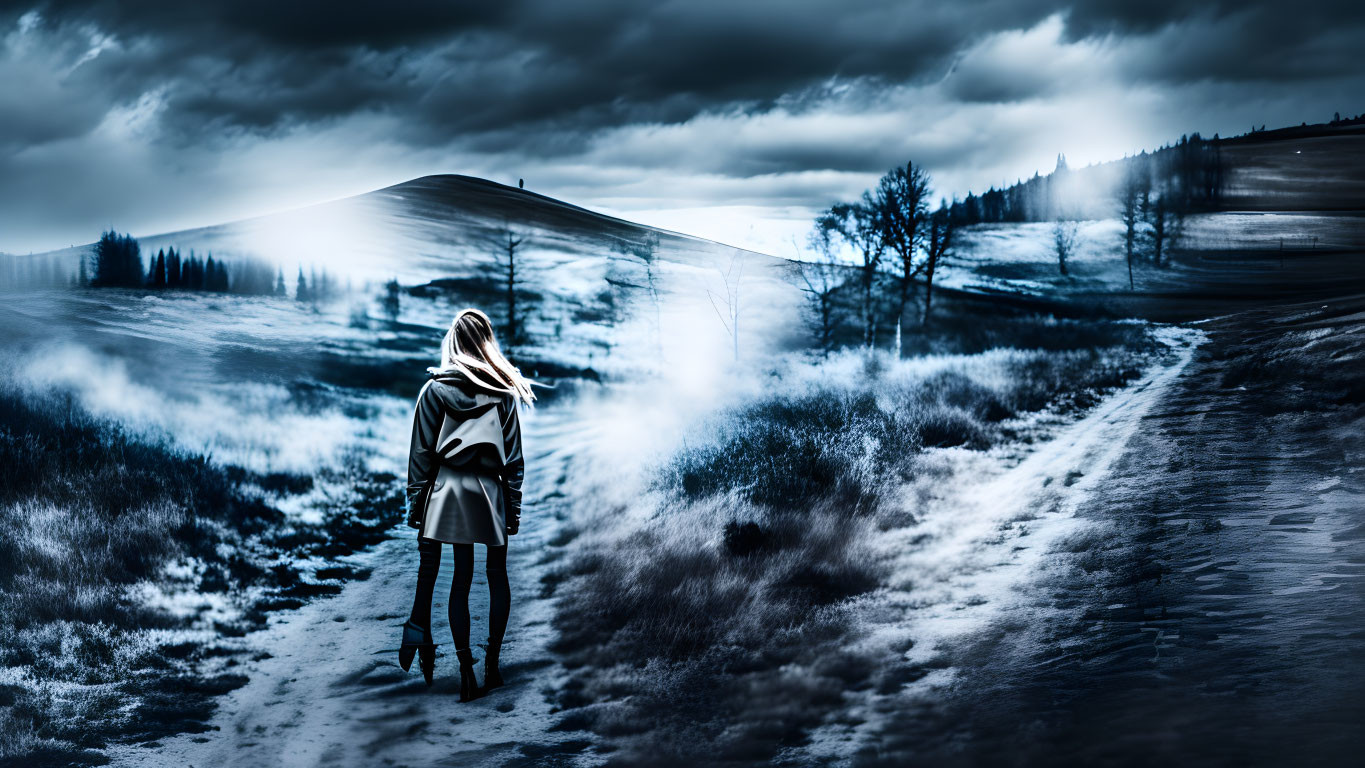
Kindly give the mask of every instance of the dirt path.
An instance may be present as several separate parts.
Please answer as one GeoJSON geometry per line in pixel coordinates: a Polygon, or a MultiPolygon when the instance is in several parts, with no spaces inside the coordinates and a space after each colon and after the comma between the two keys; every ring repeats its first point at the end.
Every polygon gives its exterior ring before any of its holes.
{"type": "Polygon", "coordinates": [[[1016,626],[1021,608],[1040,615],[1049,608],[1025,601],[1030,583],[1047,570],[1053,551],[1083,526],[1075,512],[1107,482],[1110,471],[1151,410],[1159,405],[1182,377],[1204,335],[1183,327],[1159,330],[1169,353],[1137,382],[1107,398],[1081,420],[1055,419],[1042,443],[1008,445],[988,453],[950,449],[932,455],[921,479],[906,491],[916,500],[917,523],[888,533],[880,545],[896,567],[890,590],[872,613],[876,627],[867,641],[909,648],[902,660],[904,685],[896,689],[846,692],[849,709],[837,724],[818,730],[809,749],[794,750],[793,760],[847,763],[851,756],[896,762],[912,757],[933,740],[952,736],[953,730],[932,714],[940,700],[952,699],[960,686],[973,684],[974,655],[1016,626]]]}
{"type": "Polygon", "coordinates": [[[1104,407],[1076,426],[1079,450],[1039,451],[1035,473],[1032,458],[986,486],[1001,503],[996,532],[979,525],[971,552],[981,568],[946,566],[944,594],[971,597],[929,605],[912,657],[922,660],[921,678],[879,705],[880,724],[862,756],[871,764],[899,764],[910,758],[930,764],[1173,765],[1354,764],[1365,745],[1365,653],[1365,471],[1365,297],[1245,312],[1202,325],[1209,339],[1149,405],[1116,422],[1104,407]],[[1042,490],[1073,471],[1081,474],[1054,505],[1042,490]],[[1006,512],[1021,502],[1042,513],[1012,520],[1006,512]],[[1073,468],[1054,463],[1069,454],[1083,460],[1073,468]],[[1032,485],[1039,494],[1025,494],[1030,477],[1054,480],[1032,485]]]}
{"type": "MultiPolygon", "coordinates": [[[[122,748],[110,754],[115,765],[158,766],[479,765],[512,763],[555,755],[570,756],[587,747],[581,735],[550,730],[554,721],[543,688],[552,687],[557,671],[546,647],[551,638],[551,604],[539,596],[540,578],[553,560],[559,522],[556,491],[568,456],[556,448],[569,443],[568,432],[578,429],[565,410],[545,406],[524,420],[528,453],[527,516],[508,553],[514,603],[502,663],[508,686],[470,704],[458,703],[458,678],[445,616],[452,569],[449,547],[445,550],[433,611],[433,632],[441,644],[435,685],[428,689],[416,667],[406,674],[396,664],[400,628],[410,608],[416,565],[415,541],[406,528],[372,551],[352,558],[355,564],[373,570],[369,579],[350,583],[337,597],[320,600],[274,619],[270,627],[249,640],[271,656],[250,666],[248,685],[224,697],[207,734],[180,736],[153,747],[122,748]]],[[[470,604],[476,650],[486,628],[488,596],[482,568],[484,548],[476,546],[476,569],[470,604]]]]}

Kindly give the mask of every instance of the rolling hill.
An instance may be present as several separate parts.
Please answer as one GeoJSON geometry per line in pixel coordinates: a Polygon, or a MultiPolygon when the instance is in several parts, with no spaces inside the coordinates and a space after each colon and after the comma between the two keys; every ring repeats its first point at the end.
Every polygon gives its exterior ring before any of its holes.
{"type": "MultiPolygon", "coordinates": [[[[355,197],[235,222],[138,238],[145,258],[164,248],[214,257],[231,265],[252,259],[282,271],[292,294],[296,274],[326,271],[335,283],[349,288],[332,311],[373,314],[384,281],[395,280],[404,288],[402,321],[441,329],[459,306],[480,306],[502,324],[507,316],[507,237],[519,240],[514,273],[518,320],[524,330],[516,344],[521,357],[548,367],[591,368],[599,373],[676,363],[681,360],[734,358],[736,341],[729,328],[730,306],[739,305],[738,354],[784,346],[802,332],[798,317],[801,299],[791,264],[785,260],[611,217],[525,190],[467,176],[433,174],[355,197]]],[[[92,244],[39,256],[71,275],[92,244]]]]}

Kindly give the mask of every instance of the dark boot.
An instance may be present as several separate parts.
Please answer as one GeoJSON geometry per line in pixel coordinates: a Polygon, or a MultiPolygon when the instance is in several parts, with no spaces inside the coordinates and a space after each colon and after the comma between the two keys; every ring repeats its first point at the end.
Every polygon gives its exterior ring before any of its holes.
{"type": "Polygon", "coordinates": [[[460,702],[468,702],[482,696],[484,692],[478,685],[474,669],[474,661],[470,649],[457,649],[456,653],[459,666],[461,683],[460,690],[460,702]]]}
{"type": "Polygon", "coordinates": [[[420,666],[427,685],[432,685],[435,663],[435,646],[429,628],[424,628],[409,621],[403,625],[403,636],[399,651],[400,665],[404,671],[409,671],[414,654],[420,652],[420,666]]]}
{"type": "Polygon", "coordinates": [[[494,643],[490,638],[485,658],[485,671],[484,690],[488,691],[503,686],[504,682],[499,670],[500,643],[494,643]]]}

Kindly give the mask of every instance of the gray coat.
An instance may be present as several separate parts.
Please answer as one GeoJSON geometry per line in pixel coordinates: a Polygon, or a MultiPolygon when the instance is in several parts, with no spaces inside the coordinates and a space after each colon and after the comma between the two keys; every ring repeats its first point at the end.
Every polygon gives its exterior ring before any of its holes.
{"type": "Polygon", "coordinates": [[[457,543],[481,543],[500,547],[519,529],[524,468],[518,411],[515,397],[480,388],[461,375],[442,375],[427,382],[419,395],[415,409],[408,470],[408,525],[418,529],[422,537],[457,543]]]}

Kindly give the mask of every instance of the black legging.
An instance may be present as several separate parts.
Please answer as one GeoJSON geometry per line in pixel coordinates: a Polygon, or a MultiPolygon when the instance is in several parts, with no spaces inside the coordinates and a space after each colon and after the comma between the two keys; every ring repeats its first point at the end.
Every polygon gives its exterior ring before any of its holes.
{"type": "MultiPolygon", "coordinates": [[[[456,650],[468,649],[470,645],[470,620],[468,597],[473,576],[474,558],[473,544],[452,544],[455,568],[448,607],[449,623],[456,650]]],[[[510,611],[510,587],[506,568],[507,546],[487,546],[486,570],[490,596],[489,625],[489,652],[496,656],[502,643],[510,611]]],[[[419,538],[418,545],[420,558],[416,594],[410,619],[417,626],[430,628],[431,608],[436,578],[439,571],[441,556],[441,543],[431,539],[419,538]]]]}

